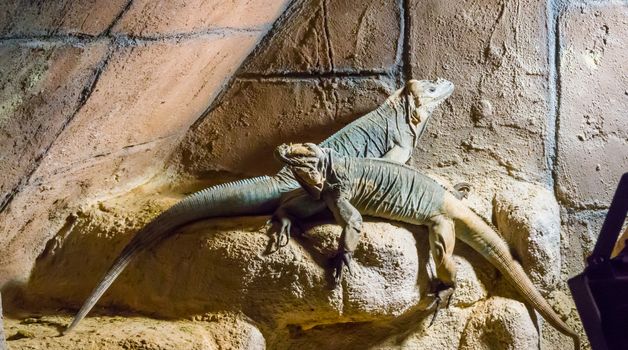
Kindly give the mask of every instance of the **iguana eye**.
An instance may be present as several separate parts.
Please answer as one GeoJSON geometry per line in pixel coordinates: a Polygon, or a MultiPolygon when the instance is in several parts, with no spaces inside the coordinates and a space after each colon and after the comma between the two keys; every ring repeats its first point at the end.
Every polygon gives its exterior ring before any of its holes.
{"type": "Polygon", "coordinates": [[[437,90],[433,87],[428,90],[431,94],[432,93],[436,91],[437,90]]]}

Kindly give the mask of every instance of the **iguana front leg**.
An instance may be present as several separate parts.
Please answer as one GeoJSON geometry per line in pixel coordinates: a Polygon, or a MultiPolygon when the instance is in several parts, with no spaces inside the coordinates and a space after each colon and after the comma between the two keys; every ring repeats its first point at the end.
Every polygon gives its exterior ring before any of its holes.
{"type": "Polygon", "coordinates": [[[352,255],[356,248],[359,241],[363,222],[362,217],[358,210],[352,205],[346,197],[339,193],[330,192],[323,195],[323,199],[334,216],[337,223],[342,226],[342,231],[339,243],[338,252],[334,260],[335,265],[334,278],[337,285],[342,281],[343,271],[345,265],[351,275],[351,265],[352,255]]]}
{"type": "Polygon", "coordinates": [[[456,268],[455,263],[452,257],[455,241],[455,228],[453,220],[444,215],[439,215],[432,218],[429,227],[429,238],[430,250],[436,266],[436,275],[438,282],[434,291],[434,301],[428,308],[435,307],[434,314],[430,323],[430,327],[434,322],[443,302],[447,301],[447,306],[449,306],[449,302],[454,291],[456,279],[456,268]]]}

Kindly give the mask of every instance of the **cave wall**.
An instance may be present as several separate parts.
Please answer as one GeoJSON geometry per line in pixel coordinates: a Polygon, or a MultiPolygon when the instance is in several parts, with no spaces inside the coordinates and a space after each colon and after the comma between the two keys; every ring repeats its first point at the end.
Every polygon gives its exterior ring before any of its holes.
{"type": "Polygon", "coordinates": [[[287,7],[290,1],[105,1],[85,0],[81,1],[5,1],[0,16],[0,170],[0,285],[12,278],[24,278],[45,244],[63,224],[68,214],[87,201],[122,193],[146,181],[163,169],[164,163],[192,123],[202,115],[244,60],[287,7]]]}

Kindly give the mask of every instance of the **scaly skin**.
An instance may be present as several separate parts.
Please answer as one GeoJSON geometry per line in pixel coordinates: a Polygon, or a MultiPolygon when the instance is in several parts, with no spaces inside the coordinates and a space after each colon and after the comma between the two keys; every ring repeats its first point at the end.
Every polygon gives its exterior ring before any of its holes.
{"type": "MultiPolygon", "coordinates": [[[[484,256],[490,263],[500,270],[528,302],[551,324],[560,331],[574,339],[575,345],[579,349],[578,335],[566,325],[535,288],[521,267],[511,255],[509,247],[496,231],[452,194],[431,178],[405,165],[379,159],[364,159],[344,157],[330,149],[323,149],[313,144],[279,145],[275,155],[290,168],[301,186],[315,199],[322,199],[333,213],[336,220],[343,228],[340,240],[335,275],[338,283],[342,277],[343,266],[349,268],[352,255],[357,246],[362,228],[362,214],[419,225],[428,225],[430,249],[435,261],[437,278],[440,284],[435,293],[436,316],[441,302],[451,297],[455,287],[456,268],[452,257],[455,239],[460,239],[484,256]]],[[[291,212],[293,217],[299,217],[291,212]]]]}
{"type": "MultiPolygon", "coordinates": [[[[280,202],[281,196],[299,188],[289,170],[285,168],[273,177],[264,176],[210,187],[188,196],[161,214],[138,232],[123,250],[86,301],[64,333],[70,332],[87,314],[117,277],[138,253],[154,245],[173,234],[177,228],[198,220],[216,217],[251,215],[267,215],[278,209],[281,210],[280,202]]],[[[408,160],[434,109],[453,93],[453,83],[442,79],[434,81],[418,80],[410,80],[404,88],[398,90],[392,95],[378,108],[348,125],[323,142],[321,146],[333,149],[341,154],[358,157],[381,157],[403,163],[408,160]]],[[[298,205],[312,213],[325,209],[324,205],[317,204],[306,196],[300,196],[298,205]]]]}

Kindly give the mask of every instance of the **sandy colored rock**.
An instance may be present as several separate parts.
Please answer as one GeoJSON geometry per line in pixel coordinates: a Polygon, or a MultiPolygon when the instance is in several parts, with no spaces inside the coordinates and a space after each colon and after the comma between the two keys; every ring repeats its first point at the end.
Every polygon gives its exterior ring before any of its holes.
{"type": "Polygon", "coordinates": [[[519,349],[533,349],[538,348],[539,338],[536,328],[525,305],[517,301],[498,297],[492,297],[475,307],[463,331],[459,349],[466,350],[519,349]]]}
{"type": "Polygon", "coordinates": [[[560,85],[560,102],[557,163],[557,185],[559,200],[569,207],[586,208],[603,208],[609,205],[620,177],[628,168],[628,113],[628,95],[625,90],[628,85],[628,73],[625,63],[628,59],[628,4],[620,2],[610,2],[570,7],[561,18],[560,25],[561,40],[560,85]]]}
{"type": "Polygon", "coordinates": [[[41,158],[84,100],[83,92],[95,78],[97,68],[105,57],[107,48],[107,41],[99,41],[88,45],[76,46],[61,44],[48,44],[30,45],[14,43],[0,44],[0,171],[0,212],[14,194],[17,187],[24,184],[28,176],[38,165],[41,158]]]}
{"type": "MultiPolygon", "coordinates": [[[[549,174],[544,154],[547,134],[546,123],[550,99],[547,86],[548,60],[546,47],[538,44],[547,41],[546,1],[506,2],[495,0],[479,2],[469,1],[413,0],[411,4],[410,46],[411,76],[416,77],[441,77],[452,81],[457,88],[448,101],[450,108],[435,113],[419,146],[427,152],[414,155],[411,164],[418,168],[429,168],[441,162],[448,162],[455,153],[463,160],[454,169],[458,175],[485,177],[495,177],[496,173],[507,174],[515,178],[539,181],[545,181],[549,174]],[[491,114],[476,125],[478,101],[490,101],[491,114]]],[[[451,167],[445,167],[438,172],[451,172],[451,167]]]]}
{"type": "Polygon", "coordinates": [[[276,80],[264,81],[237,79],[220,104],[191,129],[181,145],[177,161],[183,165],[186,171],[197,175],[212,170],[223,170],[236,173],[260,175],[271,174],[281,166],[273,157],[271,150],[281,143],[298,141],[319,143],[352,121],[376,108],[394,91],[394,87],[388,80],[360,79],[349,81],[339,79],[309,80],[276,80]]]}
{"type": "Polygon", "coordinates": [[[83,0],[67,2],[61,1],[33,1],[5,0],[2,4],[3,9],[0,13],[0,36],[7,37],[18,37],[31,35],[78,34],[97,35],[103,33],[123,10],[126,4],[127,0],[100,1],[96,0],[83,0]]]}
{"type": "Polygon", "coordinates": [[[514,250],[524,269],[536,287],[546,293],[552,290],[560,279],[561,266],[560,243],[560,208],[552,192],[540,186],[516,181],[512,181],[505,189],[498,192],[493,201],[495,218],[497,227],[505,239],[514,250]]]}
{"type": "Polygon", "coordinates": [[[257,73],[270,74],[288,72],[316,72],[320,73],[334,71],[384,71],[392,68],[399,58],[400,42],[400,9],[398,3],[384,0],[354,1],[330,0],[308,0],[294,12],[244,69],[248,73],[257,73]]]}
{"type": "Polygon", "coordinates": [[[147,0],[134,1],[113,29],[113,32],[122,33],[138,36],[155,36],[189,32],[197,32],[210,29],[221,28],[254,29],[267,29],[284,11],[291,0],[257,0],[253,1],[237,0],[213,0],[209,1],[191,0],[179,0],[175,1],[161,0],[157,1],[147,0]]]}
{"type": "Polygon", "coordinates": [[[76,165],[68,169],[63,169],[53,174],[40,175],[37,171],[33,174],[32,179],[0,215],[0,286],[12,279],[27,279],[36,259],[44,249],[48,241],[54,237],[57,232],[67,230],[68,219],[72,213],[77,211],[80,206],[98,199],[107,198],[129,191],[152,178],[154,174],[163,169],[163,161],[155,161],[167,157],[166,150],[173,149],[176,139],[166,138],[154,142],[127,148],[118,152],[76,165]]]}
{"type": "Polygon", "coordinates": [[[240,317],[227,314],[207,314],[184,320],[158,320],[140,317],[103,316],[86,319],[81,325],[82,329],[59,338],[57,326],[71,322],[70,316],[36,316],[21,320],[7,319],[7,333],[11,339],[8,343],[12,349],[44,349],[57,350],[84,349],[88,350],[105,349],[123,350],[134,349],[182,349],[207,350],[230,349],[261,350],[266,348],[265,339],[256,327],[240,317]]]}
{"type": "Polygon", "coordinates": [[[59,137],[44,159],[42,167],[50,172],[99,156],[110,154],[127,147],[152,141],[182,133],[202,114],[230,76],[248,53],[257,37],[249,34],[240,34],[223,38],[216,36],[189,39],[180,41],[148,42],[135,47],[122,47],[115,52],[100,77],[89,99],[71,123],[59,137]]]}

